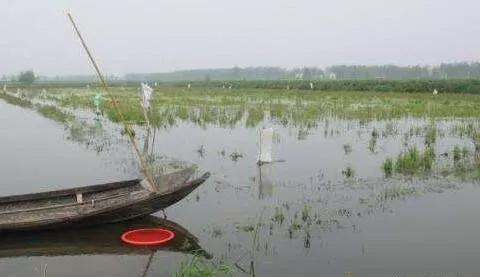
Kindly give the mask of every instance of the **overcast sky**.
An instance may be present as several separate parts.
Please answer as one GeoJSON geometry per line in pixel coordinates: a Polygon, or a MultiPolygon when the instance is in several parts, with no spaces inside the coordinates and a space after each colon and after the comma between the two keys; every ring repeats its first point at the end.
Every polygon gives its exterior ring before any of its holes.
{"type": "Polygon", "coordinates": [[[181,69],[268,65],[285,67],[316,66],[322,67],[334,64],[394,64],[405,65],[480,60],[480,0],[474,0],[234,0],[153,0],[149,1],[133,0],[80,0],[74,1],[0,0],[0,74],[12,74],[27,69],[34,69],[36,73],[43,75],[93,74],[93,72],[65,14],[67,9],[71,12],[104,72],[110,74],[122,74],[130,72],[163,72],[181,69]]]}

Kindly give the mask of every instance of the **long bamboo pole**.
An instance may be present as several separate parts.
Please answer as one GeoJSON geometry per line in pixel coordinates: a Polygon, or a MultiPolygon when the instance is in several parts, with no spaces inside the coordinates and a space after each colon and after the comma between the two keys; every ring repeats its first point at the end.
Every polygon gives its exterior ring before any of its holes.
{"type": "Polygon", "coordinates": [[[147,109],[142,105],[144,104],[141,104],[143,111],[144,117],[148,128],[150,128],[150,122],[148,117],[148,113],[147,109]]]}
{"type": "Polygon", "coordinates": [[[118,103],[115,98],[110,91],[103,76],[88,47],[72,17],[68,11],[67,15],[74,28],[75,31],[81,42],[83,47],[87,54],[101,82],[102,86],[111,100],[113,105],[119,116],[136,153],[140,161],[141,166],[144,174],[151,188],[154,192],[158,191],[155,181],[151,174],[146,161],[144,157],[141,153],[137,144],[136,143],[130,128],[125,119],[125,118],[118,105],[118,103]]]}

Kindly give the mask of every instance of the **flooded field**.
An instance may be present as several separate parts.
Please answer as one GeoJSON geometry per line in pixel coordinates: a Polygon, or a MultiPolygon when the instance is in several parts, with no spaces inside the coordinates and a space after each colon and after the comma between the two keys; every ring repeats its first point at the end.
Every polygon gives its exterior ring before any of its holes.
{"type": "MultiPolygon", "coordinates": [[[[207,270],[242,276],[477,276],[480,271],[476,258],[480,253],[480,223],[477,219],[480,173],[480,95],[444,95],[355,92],[329,92],[209,89],[185,89],[164,87],[156,90],[150,118],[153,127],[148,133],[135,88],[118,88],[114,90],[128,121],[134,124],[135,137],[153,162],[167,169],[185,164],[197,164],[200,172],[210,171],[212,176],[186,199],[166,210],[167,220],[163,220],[161,213],[139,222],[53,233],[11,234],[0,239],[0,276],[42,276],[46,270],[49,276],[178,276],[193,263],[201,264],[207,270]],[[122,230],[132,226],[153,224],[169,226],[177,231],[178,238],[166,247],[158,249],[136,249],[123,245],[118,238],[122,230]],[[257,166],[259,129],[263,127],[274,128],[273,163],[257,166]]],[[[139,171],[130,145],[108,99],[103,102],[100,115],[96,115],[92,99],[96,91],[88,89],[19,90],[0,93],[0,166],[2,177],[2,196],[136,178],[139,171]]]]}

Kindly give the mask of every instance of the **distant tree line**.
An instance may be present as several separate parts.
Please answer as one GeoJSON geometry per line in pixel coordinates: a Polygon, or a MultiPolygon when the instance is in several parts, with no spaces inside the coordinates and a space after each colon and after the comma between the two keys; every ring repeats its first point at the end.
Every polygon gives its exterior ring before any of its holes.
{"type": "Polygon", "coordinates": [[[18,77],[18,81],[21,83],[27,84],[31,84],[35,81],[36,77],[33,71],[34,70],[28,70],[20,73],[18,77]]]}
{"type": "MultiPolygon", "coordinates": [[[[308,67],[288,69],[277,67],[248,67],[242,68],[237,66],[230,68],[184,70],[162,73],[133,73],[122,76],[106,75],[106,79],[110,82],[161,82],[194,81],[210,82],[215,81],[239,81],[246,80],[250,81],[271,80],[302,80],[306,81],[327,80],[440,80],[463,79],[480,79],[480,62],[464,62],[462,63],[451,63],[432,66],[407,66],[385,65],[340,65],[330,66],[323,69],[316,67],[308,67]]],[[[2,76],[2,81],[17,82],[24,84],[31,84],[35,82],[97,82],[98,78],[94,75],[69,75],[49,77],[41,76],[36,76],[32,70],[26,70],[15,76],[2,76]]]]}
{"type": "Polygon", "coordinates": [[[476,62],[465,62],[463,63],[456,63],[442,64],[435,66],[407,66],[385,65],[374,65],[370,66],[362,65],[337,65],[328,67],[324,69],[316,67],[307,67],[290,69],[286,69],[278,67],[248,67],[242,68],[238,67],[217,69],[207,69],[185,70],[163,73],[150,73],[142,74],[138,73],[126,74],[123,78],[128,81],[179,81],[188,80],[192,81],[231,80],[373,80],[377,79],[396,80],[446,79],[480,79],[480,63],[476,62]]]}
{"type": "Polygon", "coordinates": [[[431,79],[480,79],[480,63],[454,63],[450,64],[443,64],[436,66],[397,66],[393,65],[375,66],[336,66],[328,67],[325,71],[335,74],[336,79],[345,80],[362,80],[377,79],[400,80],[431,79]]]}
{"type": "Polygon", "coordinates": [[[37,76],[35,74],[33,70],[27,70],[21,72],[17,75],[10,75],[8,76],[4,74],[1,78],[0,81],[3,82],[14,82],[12,83],[18,82],[25,85],[29,85],[33,83],[33,82],[37,80],[37,76]]]}
{"type": "Polygon", "coordinates": [[[187,83],[196,88],[201,87],[212,88],[212,87],[229,89],[230,87],[234,89],[251,88],[279,90],[328,91],[352,91],[361,92],[365,91],[386,92],[421,93],[432,93],[434,89],[441,93],[459,93],[480,94],[480,79],[454,79],[446,80],[442,79],[434,80],[420,79],[422,80],[250,80],[228,81],[212,81],[208,82],[202,81],[183,81],[167,82],[160,84],[166,86],[187,88],[187,83]]]}

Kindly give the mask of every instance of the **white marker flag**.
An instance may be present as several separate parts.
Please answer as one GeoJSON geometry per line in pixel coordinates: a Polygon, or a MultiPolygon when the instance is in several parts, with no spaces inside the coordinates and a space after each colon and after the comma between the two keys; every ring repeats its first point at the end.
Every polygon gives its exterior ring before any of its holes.
{"type": "Polygon", "coordinates": [[[141,83],[142,91],[142,103],[141,103],[145,109],[149,109],[150,107],[150,101],[153,91],[153,90],[151,87],[144,83],[141,83]]]}

